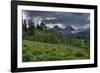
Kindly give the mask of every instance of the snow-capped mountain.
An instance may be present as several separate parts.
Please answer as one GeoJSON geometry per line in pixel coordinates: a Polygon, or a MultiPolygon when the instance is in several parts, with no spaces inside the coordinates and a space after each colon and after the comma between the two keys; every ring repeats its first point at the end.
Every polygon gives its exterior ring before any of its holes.
{"type": "Polygon", "coordinates": [[[72,26],[68,26],[64,29],[67,31],[75,31],[75,30],[72,26]]]}
{"type": "Polygon", "coordinates": [[[60,28],[60,27],[56,25],[52,28],[48,29],[48,31],[52,32],[56,32],[58,34],[64,34],[64,29],[60,28]]]}
{"type": "Polygon", "coordinates": [[[90,28],[86,28],[86,29],[77,30],[78,32],[72,34],[74,34],[78,36],[84,36],[82,37],[86,36],[84,37],[90,37],[90,28]]]}
{"type": "Polygon", "coordinates": [[[75,30],[72,26],[69,26],[64,29],[63,29],[56,25],[55,27],[49,29],[49,31],[55,32],[59,34],[66,35],[72,35],[84,37],[89,37],[90,35],[90,28],[82,29],[75,30]]]}
{"type": "Polygon", "coordinates": [[[57,26],[53,26],[55,27],[48,29],[51,31],[63,34],[68,34],[72,32],[73,31],[75,31],[75,29],[70,26],[69,26],[64,29],[63,29],[56,25],[57,26]]]}

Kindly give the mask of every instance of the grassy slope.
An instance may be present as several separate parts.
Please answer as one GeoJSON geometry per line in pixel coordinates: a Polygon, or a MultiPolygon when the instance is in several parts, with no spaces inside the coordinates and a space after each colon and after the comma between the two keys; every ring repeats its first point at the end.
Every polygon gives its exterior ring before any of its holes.
{"type": "Polygon", "coordinates": [[[48,43],[38,42],[33,41],[23,40],[23,50],[22,51],[23,55],[22,59],[23,57],[23,62],[27,62],[31,61],[29,62],[34,61],[48,61],[63,60],[70,60],[85,59],[89,59],[89,50],[88,49],[80,48],[72,46],[60,44],[52,44],[48,43]]]}

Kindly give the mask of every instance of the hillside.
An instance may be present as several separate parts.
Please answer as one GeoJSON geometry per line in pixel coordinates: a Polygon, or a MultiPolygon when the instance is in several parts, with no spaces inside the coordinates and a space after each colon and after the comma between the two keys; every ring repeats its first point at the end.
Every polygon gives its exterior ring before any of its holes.
{"type": "Polygon", "coordinates": [[[61,44],[52,44],[48,43],[36,42],[25,40],[23,40],[23,62],[27,62],[38,61],[48,61],[63,60],[72,60],[85,59],[89,59],[89,51],[86,49],[72,46],[66,45],[68,46],[61,44]]]}
{"type": "Polygon", "coordinates": [[[26,33],[25,34],[23,38],[23,51],[22,49],[23,55],[23,62],[36,61],[45,61],[60,60],[71,60],[84,59],[88,59],[90,58],[89,47],[90,49],[89,44],[89,39],[77,36],[69,35],[63,36],[56,33],[45,30],[38,29],[35,29],[32,31],[33,33],[34,34],[30,35],[26,33]]]}

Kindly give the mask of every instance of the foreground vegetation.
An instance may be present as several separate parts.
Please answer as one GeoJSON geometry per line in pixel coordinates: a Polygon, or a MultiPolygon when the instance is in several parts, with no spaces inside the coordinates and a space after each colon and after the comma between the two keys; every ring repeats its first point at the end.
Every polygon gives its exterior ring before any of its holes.
{"type": "Polygon", "coordinates": [[[68,46],[61,44],[52,44],[39,42],[35,42],[26,40],[23,40],[23,52],[22,50],[23,54],[23,57],[22,55],[23,59],[23,62],[27,62],[38,61],[48,61],[63,60],[72,60],[85,59],[89,59],[89,48],[88,50],[84,48],[75,47],[67,45],[68,46]]]}
{"type": "Polygon", "coordinates": [[[33,31],[33,29],[30,31],[25,32],[23,29],[23,37],[22,48],[23,46],[22,53],[22,58],[23,62],[27,62],[42,61],[48,61],[63,60],[73,60],[88,59],[90,58],[90,45],[89,38],[82,37],[70,35],[59,35],[53,32],[47,31],[48,30],[34,29],[33,31]]]}

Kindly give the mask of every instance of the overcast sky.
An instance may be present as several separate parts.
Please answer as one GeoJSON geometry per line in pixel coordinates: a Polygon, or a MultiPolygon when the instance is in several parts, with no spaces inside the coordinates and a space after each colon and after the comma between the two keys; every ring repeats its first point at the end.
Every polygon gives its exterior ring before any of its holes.
{"type": "Polygon", "coordinates": [[[38,17],[42,19],[40,20],[44,20],[44,21],[48,27],[52,27],[51,28],[55,26],[56,25],[57,25],[62,28],[64,28],[68,26],[72,26],[77,29],[80,28],[86,28],[90,27],[90,14],[88,13],[78,13],[72,12],[74,13],[70,12],[58,12],[44,11],[35,11],[23,10],[22,15],[23,13],[23,19],[30,18],[28,19],[32,18],[33,19],[38,17]]]}

